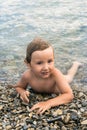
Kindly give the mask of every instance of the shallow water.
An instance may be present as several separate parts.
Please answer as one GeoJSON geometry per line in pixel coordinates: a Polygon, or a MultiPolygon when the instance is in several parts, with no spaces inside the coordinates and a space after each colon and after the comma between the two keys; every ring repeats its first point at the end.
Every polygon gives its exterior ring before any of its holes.
{"type": "MultiPolygon", "coordinates": [[[[27,1],[19,0],[11,0],[4,1],[6,0],[0,0],[0,82],[3,83],[8,81],[9,82],[17,79],[20,77],[20,73],[25,69],[23,62],[25,55],[25,50],[27,45],[34,37],[39,36],[51,42],[55,50],[55,61],[56,66],[64,69],[63,71],[71,65],[72,61],[77,60],[85,64],[85,67],[79,72],[84,74],[80,74],[80,77],[87,78],[87,47],[87,1],[85,0],[78,0],[80,1],[72,0],[52,0],[54,1],[46,0],[37,0],[39,1],[33,0],[25,0],[27,1]]],[[[87,84],[84,85],[87,86],[87,84]]]]}

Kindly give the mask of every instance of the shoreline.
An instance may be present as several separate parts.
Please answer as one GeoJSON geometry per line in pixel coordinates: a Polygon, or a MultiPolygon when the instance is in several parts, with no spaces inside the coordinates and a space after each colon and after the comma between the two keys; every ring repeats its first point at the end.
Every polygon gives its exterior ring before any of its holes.
{"type": "MultiPolygon", "coordinates": [[[[26,67],[23,61],[24,58],[23,57],[18,59],[20,59],[20,62],[17,58],[16,60],[12,59],[7,60],[0,62],[2,63],[0,67],[1,68],[0,73],[0,85],[9,84],[15,84],[20,78],[22,74],[26,69],[26,67]],[[20,66],[21,63],[21,68],[20,66]]],[[[80,67],[79,68],[76,75],[75,76],[71,84],[72,89],[74,86],[75,90],[76,88],[84,91],[87,91],[87,64],[85,63],[81,63],[84,64],[80,67]]],[[[68,61],[68,59],[64,61],[64,59],[62,62],[62,59],[58,59],[61,61],[59,63],[57,60],[55,66],[64,74],[66,74],[68,69],[71,67],[72,62],[70,61],[68,61]],[[64,63],[64,64],[61,63],[65,62],[64,63]]]]}

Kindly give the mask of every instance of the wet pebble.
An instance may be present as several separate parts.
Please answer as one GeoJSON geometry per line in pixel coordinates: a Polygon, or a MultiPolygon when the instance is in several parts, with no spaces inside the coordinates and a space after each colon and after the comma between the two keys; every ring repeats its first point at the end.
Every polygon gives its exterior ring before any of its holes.
{"type": "Polygon", "coordinates": [[[87,120],[84,120],[80,123],[83,125],[87,125],[87,120]]]}

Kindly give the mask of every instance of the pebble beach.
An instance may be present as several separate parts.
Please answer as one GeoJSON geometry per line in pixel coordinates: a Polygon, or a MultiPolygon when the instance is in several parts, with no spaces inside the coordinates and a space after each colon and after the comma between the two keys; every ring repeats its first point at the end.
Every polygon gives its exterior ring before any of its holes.
{"type": "Polygon", "coordinates": [[[36,103],[40,101],[47,100],[47,99],[55,97],[57,95],[51,94],[53,95],[41,94],[37,94],[30,90],[31,94],[30,95],[30,103],[28,104],[26,104],[20,100],[19,95],[12,89],[11,89],[0,87],[0,130],[42,130],[40,129],[45,130],[87,130],[87,92],[80,90],[73,90],[75,98],[74,99],[71,103],[64,105],[59,106],[54,108],[52,108],[44,113],[43,115],[37,115],[35,111],[34,112],[30,112],[30,108],[36,103]]]}
{"type": "MultiPolygon", "coordinates": [[[[47,100],[56,96],[55,94],[41,94],[35,93],[28,85],[28,88],[26,88],[30,91],[30,95],[29,100],[30,100],[29,104],[24,103],[19,97],[20,96],[16,93],[15,89],[10,87],[10,84],[15,84],[24,70],[25,70],[25,67],[21,66],[24,68],[19,69],[19,72],[15,71],[15,68],[11,67],[6,75],[6,67],[5,69],[5,73],[4,71],[2,72],[3,78],[2,82],[0,84],[0,130],[44,130],[87,130],[87,89],[85,88],[87,84],[87,81],[85,77],[86,75],[87,69],[86,65],[84,65],[80,68],[79,68],[78,72],[73,81],[71,85],[72,89],[73,89],[74,97],[73,101],[65,105],[61,105],[54,108],[52,108],[44,113],[43,115],[38,115],[37,116],[36,111],[31,112],[30,109],[34,104],[40,101],[42,101],[47,100]],[[84,86],[83,88],[81,87],[84,86]],[[84,70],[85,68],[85,72],[84,70]],[[83,74],[82,72],[83,70],[83,74]]],[[[13,65],[11,60],[8,64],[13,65]]],[[[5,62],[5,66],[8,63],[5,62]]]]}

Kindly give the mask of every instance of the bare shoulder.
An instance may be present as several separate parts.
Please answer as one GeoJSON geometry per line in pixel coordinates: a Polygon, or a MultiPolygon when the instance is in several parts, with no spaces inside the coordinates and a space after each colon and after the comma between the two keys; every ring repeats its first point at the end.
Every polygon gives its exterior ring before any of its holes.
{"type": "Polygon", "coordinates": [[[29,79],[30,75],[29,70],[26,70],[21,76],[20,80],[12,87],[16,88],[20,88],[18,87],[22,88],[26,88],[29,83],[29,79]]]}
{"type": "Polygon", "coordinates": [[[22,75],[20,79],[17,83],[17,86],[21,86],[24,87],[29,83],[29,79],[30,75],[28,70],[26,71],[22,74],[22,75]]]}
{"type": "Polygon", "coordinates": [[[30,76],[30,70],[26,70],[22,75],[22,79],[27,80],[29,80],[30,76]]]}
{"type": "Polygon", "coordinates": [[[54,67],[53,74],[55,77],[57,77],[55,76],[61,77],[64,75],[62,73],[59,69],[55,68],[54,67]]]}

